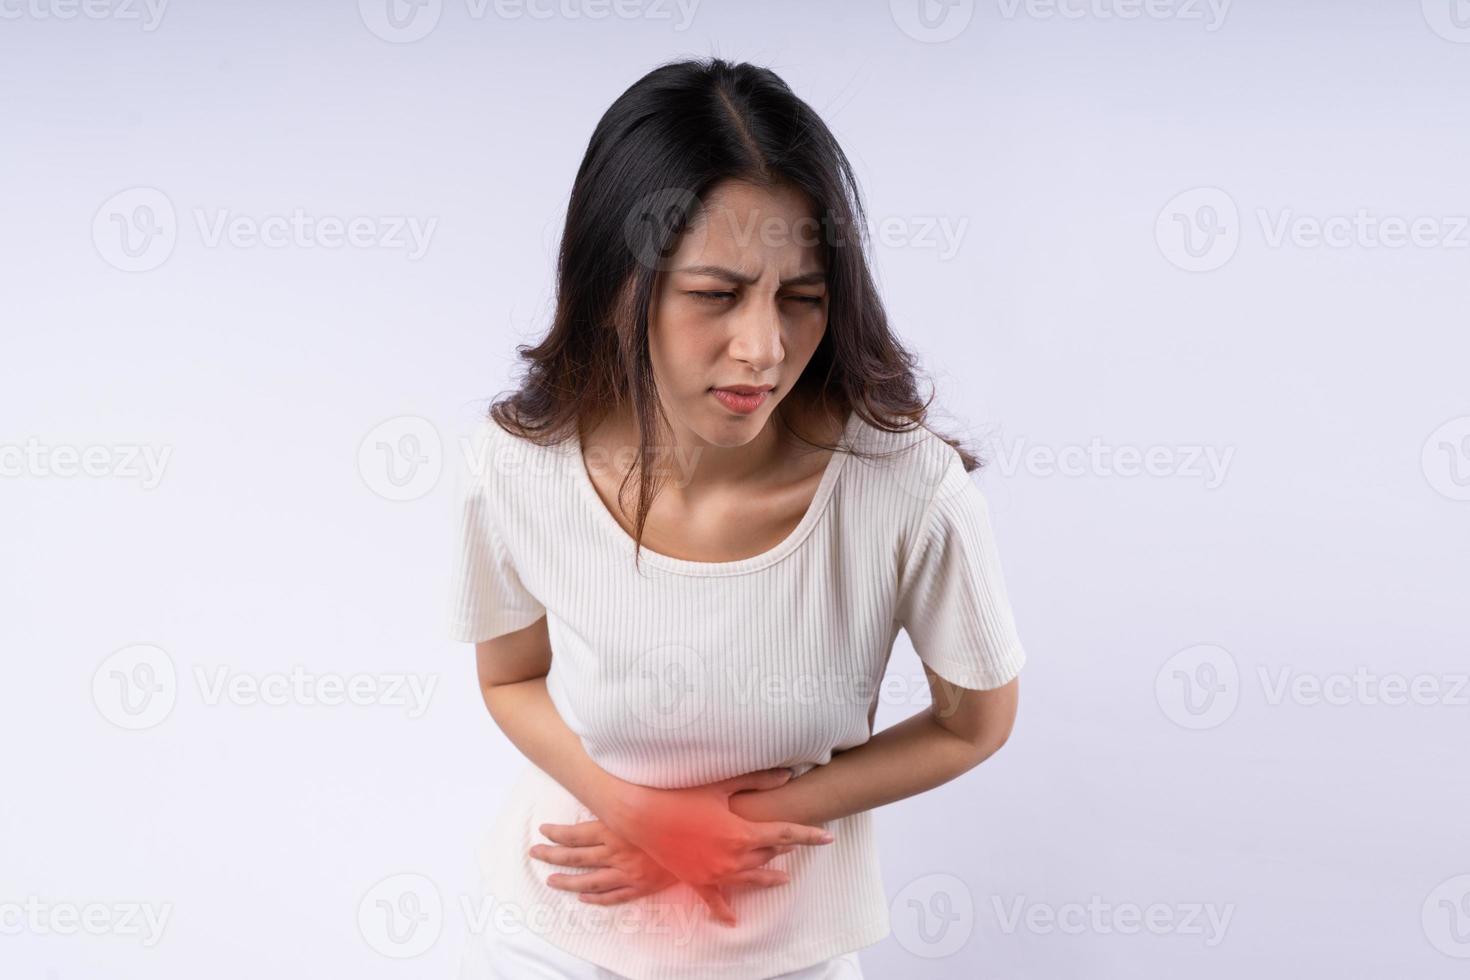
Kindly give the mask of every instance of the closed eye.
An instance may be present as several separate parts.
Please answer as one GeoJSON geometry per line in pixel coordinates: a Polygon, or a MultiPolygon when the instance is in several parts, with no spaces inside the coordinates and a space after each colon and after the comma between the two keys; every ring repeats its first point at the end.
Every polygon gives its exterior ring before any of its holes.
{"type": "MultiPolygon", "coordinates": [[[[734,293],[727,291],[690,291],[689,295],[713,302],[721,302],[734,297],[734,293]]],[[[815,306],[823,304],[825,297],[802,295],[793,295],[786,298],[803,303],[815,306]]]]}

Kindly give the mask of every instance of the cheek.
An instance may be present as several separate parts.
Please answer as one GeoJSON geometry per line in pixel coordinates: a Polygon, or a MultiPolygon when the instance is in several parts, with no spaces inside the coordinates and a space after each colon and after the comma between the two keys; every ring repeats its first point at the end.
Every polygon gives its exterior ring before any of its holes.
{"type": "Polygon", "coordinates": [[[808,315],[794,318],[788,325],[788,355],[804,363],[814,354],[826,332],[827,319],[825,310],[819,310],[808,315]]]}
{"type": "Polygon", "coordinates": [[[721,349],[721,337],[717,330],[695,318],[683,319],[673,316],[659,318],[650,333],[650,355],[657,368],[675,373],[698,369],[718,360],[721,349]]]}

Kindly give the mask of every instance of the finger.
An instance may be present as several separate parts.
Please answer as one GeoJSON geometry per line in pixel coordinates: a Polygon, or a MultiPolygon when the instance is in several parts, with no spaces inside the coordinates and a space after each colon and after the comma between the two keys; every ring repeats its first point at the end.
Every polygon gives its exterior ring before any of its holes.
{"type": "Polygon", "coordinates": [[[603,867],[610,866],[610,849],[603,845],[589,846],[553,846],[538,844],[532,846],[528,852],[532,857],[550,864],[571,867],[603,867]]]}
{"type": "Polygon", "coordinates": [[[776,788],[791,778],[792,769],[782,767],[752,772],[729,778],[719,784],[725,792],[732,793],[748,790],[763,790],[776,788]]]}
{"type": "Polygon", "coordinates": [[[592,904],[606,905],[617,904],[639,897],[642,893],[641,889],[629,886],[598,893],[586,893],[579,895],[579,901],[592,904]]]}
{"type": "Polygon", "coordinates": [[[745,884],[769,887],[790,882],[790,875],[786,872],[776,869],[750,869],[733,873],[721,879],[719,883],[723,885],[738,884],[745,884]]]}
{"type": "Polygon", "coordinates": [[[590,873],[573,875],[567,874],[552,874],[545,880],[549,886],[560,890],[581,893],[594,893],[606,891],[616,888],[629,886],[630,883],[626,874],[619,869],[605,868],[590,873]]]}
{"type": "Polygon", "coordinates": [[[772,847],[759,847],[746,852],[741,859],[741,869],[749,869],[759,867],[781,854],[787,853],[795,849],[795,845],[783,845],[772,847]]]}
{"type": "Polygon", "coordinates": [[[718,885],[702,885],[700,886],[692,886],[701,899],[708,905],[715,919],[731,926],[735,925],[735,916],[718,885]]]}
{"type": "Polygon", "coordinates": [[[820,845],[832,843],[833,837],[831,833],[822,828],[781,821],[752,822],[755,842],[760,845],[778,845],[783,844],[806,845],[820,845]]]}
{"type": "Polygon", "coordinates": [[[602,826],[601,821],[593,820],[571,825],[544,823],[538,828],[543,835],[556,843],[575,846],[585,846],[603,843],[602,826]]]}

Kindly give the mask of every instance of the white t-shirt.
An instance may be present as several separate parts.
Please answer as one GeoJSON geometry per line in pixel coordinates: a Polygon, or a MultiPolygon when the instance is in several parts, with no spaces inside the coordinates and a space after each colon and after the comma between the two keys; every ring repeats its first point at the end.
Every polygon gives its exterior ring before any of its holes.
{"type": "MultiPolygon", "coordinates": [[[[1025,660],[1008,601],[984,497],[954,449],[925,427],[906,433],[884,433],[852,413],[844,429],[844,445],[892,455],[876,460],[833,452],[806,515],[785,540],[757,556],[729,562],[695,562],[642,550],[642,568],[635,572],[633,538],[610,513],[591,482],[577,436],[543,448],[484,421],[476,438],[477,467],[465,499],[461,559],[456,571],[452,635],[474,643],[526,627],[545,614],[553,657],[546,685],[557,710],[601,768],[635,784],[667,788],[700,785],[771,767],[793,767],[797,777],[870,738],[869,708],[877,700],[897,631],[905,628],[920,659],[941,677],[961,687],[990,690],[1015,678],[1025,660]]],[[[565,951],[638,980],[746,980],[791,971],[878,942],[891,932],[870,810],[828,822],[834,843],[798,847],[767,864],[790,872],[791,881],[774,887],[736,886],[725,891],[739,922],[732,928],[716,922],[693,890],[681,882],[651,896],[612,906],[591,905],[544,883],[550,873],[586,873],[529,857],[541,823],[571,824],[596,818],[574,796],[528,762],[481,848],[481,885],[500,910],[497,928],[528,928],[565,951]]],[[[904,703],[926,704],[923,670],[915,663],[899,671],[904,703]]]]}

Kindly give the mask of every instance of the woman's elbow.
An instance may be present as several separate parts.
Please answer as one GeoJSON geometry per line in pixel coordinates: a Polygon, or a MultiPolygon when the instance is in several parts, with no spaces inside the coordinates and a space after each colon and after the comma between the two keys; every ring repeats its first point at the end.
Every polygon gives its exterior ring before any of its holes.
{"type": "Polygon", "coordinates": [[[975,751],[975,764],[985,761],[1007,744],[1013,732],[1018,708],[1018,680],[1014,679],[1003,686],[982,693],[983,705],[979,713],[980,723],[975,731],[972,741],[975,751]]]}

